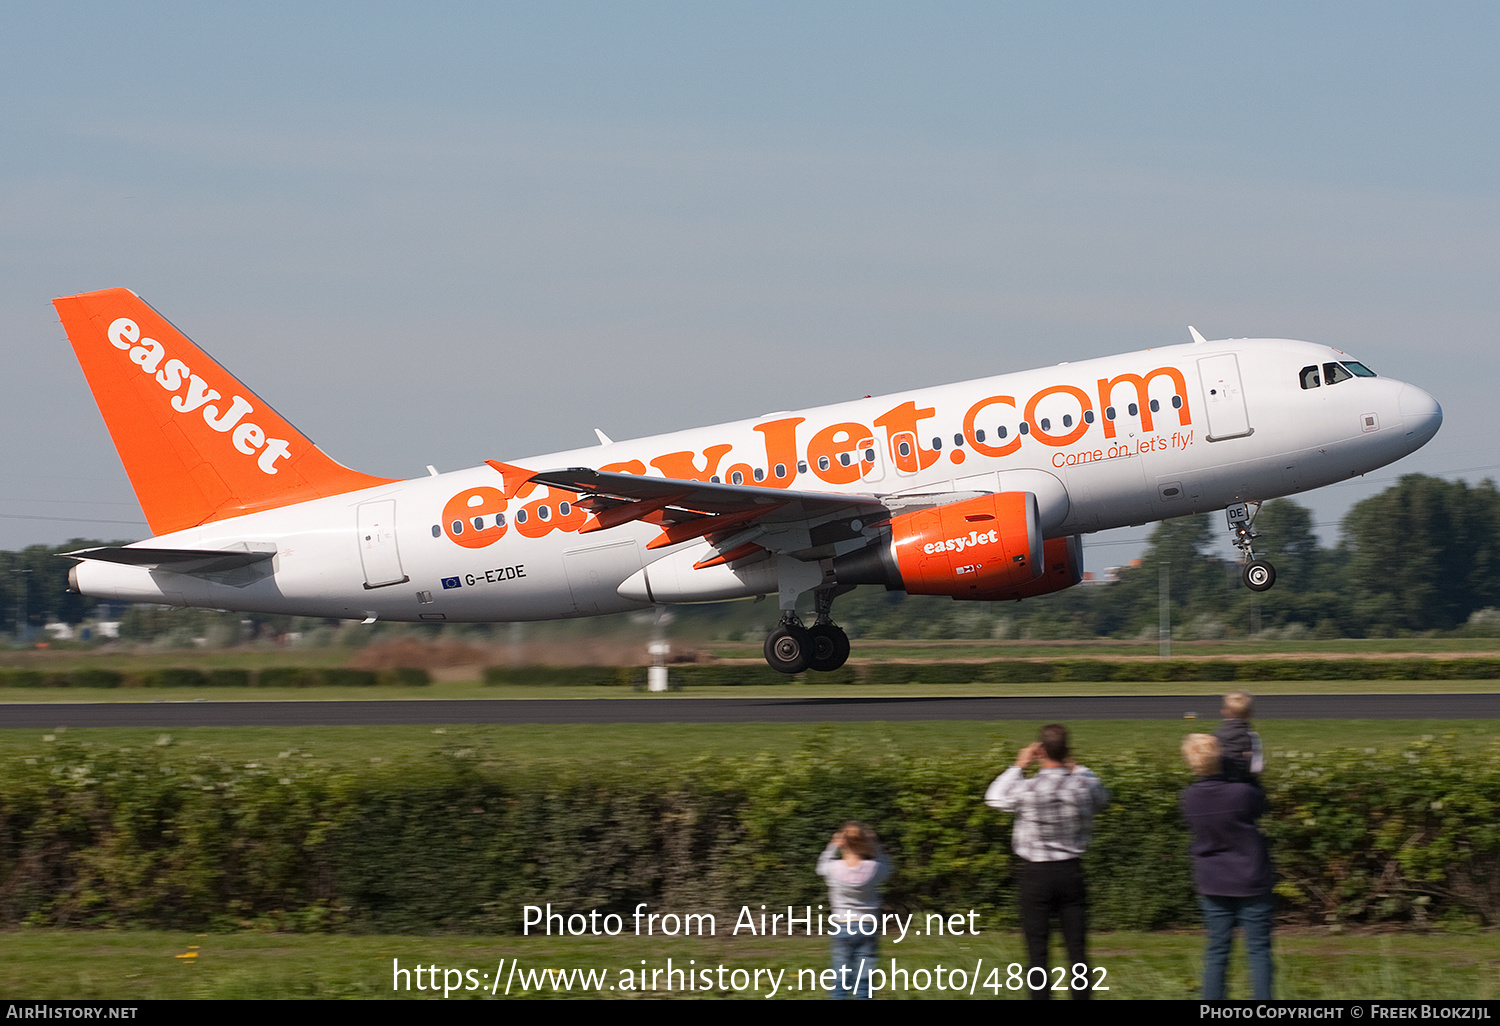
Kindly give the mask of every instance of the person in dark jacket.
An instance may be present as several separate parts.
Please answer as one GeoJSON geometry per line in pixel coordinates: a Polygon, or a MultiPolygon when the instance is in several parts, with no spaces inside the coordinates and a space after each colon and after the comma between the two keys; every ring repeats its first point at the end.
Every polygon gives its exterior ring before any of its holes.
{"type": "Polygon", "coordinates": [[[1243,930],[1255,1000],[1272,999],[1273,973],[1271,950],[1274,873],[1265,837],[1256,823],[1268,809],[1267,797],[1257,781],[1227,779],[1223,774],[1218,740],[1210,735],[1196,734],[1186,737],[1181,751],[1197,779],[1181,795],[1181,806],[1192,835],[1193,874],[1208,940],[1204,960],[1203,998],[1224,999],[1226,972],[1236,925],[1243,930]]]}
{"type": "Polygon", "coordinates": [[[1242,690],[1237,690],[1225,695],[1221,712],[1222,724],[1214,736],[1219,741],[1222,774],[1229,780],[1247,780],[1256,783],[1265,766],[1260,738],[1250,725],[1254,702],[1252,694],[1242,690]]]}

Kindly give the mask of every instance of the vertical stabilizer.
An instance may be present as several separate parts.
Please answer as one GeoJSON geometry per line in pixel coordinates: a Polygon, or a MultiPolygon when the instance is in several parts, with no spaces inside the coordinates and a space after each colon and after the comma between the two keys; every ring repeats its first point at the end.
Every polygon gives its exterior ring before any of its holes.
{"type": "Polygon", "coordinates": [[[119,288],[56,299],[54,303],[152,530],[157,536],[207,522],[393,482],[349,470],[331,459],[135,294],[119,288]]]}

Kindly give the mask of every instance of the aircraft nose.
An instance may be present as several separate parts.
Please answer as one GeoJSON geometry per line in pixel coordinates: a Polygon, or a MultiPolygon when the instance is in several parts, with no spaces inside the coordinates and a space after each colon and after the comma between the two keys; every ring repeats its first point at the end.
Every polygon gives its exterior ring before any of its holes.
{"type": "Polygon", "coordinates": [[[1399,395],[1399,406],[1406,435],[1414,450],[1425,444],[1437,433],[1443,418],[1441,406],[1430,394],[1410,384],[1404,384],[1399,395]]]}

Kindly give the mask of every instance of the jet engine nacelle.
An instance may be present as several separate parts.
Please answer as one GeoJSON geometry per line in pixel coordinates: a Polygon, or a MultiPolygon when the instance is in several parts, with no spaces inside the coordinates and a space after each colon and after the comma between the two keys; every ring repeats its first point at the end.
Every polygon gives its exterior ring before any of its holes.
{"type": "Polygon", "coordinates": [[[834,574],[840,584],[882,584],[891,590],[903,590],[911,594],[946,595],[958,599],[987,599],[997,592],[1029,585],[1043,574],[1043,541],[1036,498],[1032,492],[1002,492],[899,515],[891,519],[887,540],[834,559],[834,574]]]}
{"type": "Polygon", "coordinates": [[[1020,585],[997,589],[989,593],[964,597],[997,601],[1025,599],[1060,591],[1075,585],[1082,579],[1083,568],[1081,535],[1047,539],[1043,547],[1043,573],[1031,581],[1020,585]]]}

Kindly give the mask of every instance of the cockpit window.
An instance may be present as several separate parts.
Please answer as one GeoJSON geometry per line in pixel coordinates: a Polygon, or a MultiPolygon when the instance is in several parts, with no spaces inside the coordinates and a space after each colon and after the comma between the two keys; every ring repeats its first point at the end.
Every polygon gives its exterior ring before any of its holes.
{"type": "Polygon", "coordinates": [[[1354,376],[1361,377],[1375,377],[1378,375],[1360,362],[1345,360],[1342,365],[1350,371],[1354,376]]]}
{"type": "Polygon", "coordinates": [[[1325,377],[1329,385],[1333,385],[1352,378],[1354,376],[1339,363],[1327,363],[1323,365],[1325,377]]]}
{"type": "Polygon", "coordinates": [[[1321,385],[1317,364],[1303,368],[1299,373],[1299,378],[1302,389],[1306,390],[1316,388],[1321,385]]]}

